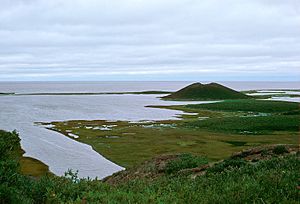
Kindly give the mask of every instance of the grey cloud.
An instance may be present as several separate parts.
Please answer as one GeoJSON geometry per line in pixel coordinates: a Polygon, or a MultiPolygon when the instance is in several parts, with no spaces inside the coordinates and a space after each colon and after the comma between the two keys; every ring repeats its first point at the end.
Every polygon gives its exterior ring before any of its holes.
{"type": "Polygon", "coordinates": [[[267,79],[270,73],[280,76],[284,72],[292,79],[299,75],[300,61],[300,3],[296,0],[248,0],[244,1],[230,0],[223,1],[211,0],[159,0],[146,1],[140,0],[46,0],[3,0],[0,10],[0,80],[32,80],[42,78],[46,80],[55,80],[57,76],[66,77],[66,80],[73,80],[69,77],[75,76],[80,79],[79,75],[85,76],[100,75],[107,75],[107,79],[114,79],[114,75],[128,75],[137,74],[141,76],[164,74],[166,79],[171,80],[173,74],[183,73],[194,74],[204,73],[213,75],[217,73],[227,73],[244,78],[249,81],[249,73],[264,75],[267,79]]]}

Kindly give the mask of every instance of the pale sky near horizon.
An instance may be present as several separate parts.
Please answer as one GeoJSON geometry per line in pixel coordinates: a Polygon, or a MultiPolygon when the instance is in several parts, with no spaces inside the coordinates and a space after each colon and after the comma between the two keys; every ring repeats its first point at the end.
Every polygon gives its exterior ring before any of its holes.
{"type": "Polygon", "coordinates": [[[253,81],[257,80],[278,81],[300,81],[300,0],[168,0],[0,0],[0,81],[61,80],[86,80],[203,80],[210,81],[239,80],[253,81]]]}

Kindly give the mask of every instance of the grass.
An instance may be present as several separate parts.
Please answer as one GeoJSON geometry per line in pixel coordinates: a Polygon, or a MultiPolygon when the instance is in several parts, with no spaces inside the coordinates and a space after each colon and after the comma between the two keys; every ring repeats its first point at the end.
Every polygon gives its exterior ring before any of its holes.
{"type": "Polygon", "coordinates": [[[195,168],[199,166],[207,165],[208,164],[208,160],[204,157],[195,156],[190,154],[186,154],[181,154],[177,159],[169,161],[166,165],[166,169],[165,170],[167,174],[171,174],[177,172],[178,172],[181,170],[193,168],[195,168]]]}
{"type": "Polygon", "coordinates": [[[245,146],[247,143],[248,142],[240,141],[223,141],[230,144],[234,146],[245,146]]]}
{"type": "Polygon", "coordinates": [[[206,104],[187,105],[182,109],[186,108],[192,110],[198,110],[198,112],[205,110],[214,111],[222,111],[228,113],[226,117],[213,117],[202,121],[196,120],[186,123],[186,126],[193,128],[199,128],[197,129],[219,132],[241,134],[271,134],[276,131],[286,131],[297,132],[299,129],[300,120],[299,109],[299,103],[291,102],[274,101],[254,100],[229,100],[216,103],[206,104]]]}
{"type": "Polygon", "coordinates": [[[295,103],[283,102],[246,100],[240,100],[236,101],[228,101],[217,104],[202,104],[209,105],[209,109],[202,109],[202,105],[172,106],[171,109],[179,109],[197,113],[197,115],[182,115],[183,120],[174,120],[136,123],[132,123],[127,121],[116,121],[114,122],[101,120],[89,121],[77,121],[53,122],[54,127],[53,130],[60,132],[67,136],[70,132],[80,137],[75,140],[91,145],[93,149],[112,161],[127,168],[137,165],[144,161],[160,154],[179,153],[184,153],[188,152],[198,155],[205,155],[211,160],[216,160],[223,159],[229,156],[234,152],[238,151],[246,147],[251,147],[263,144],[298,144],[298,137],[299,123],[300,119],[299,114],[289,115],[287,111],[292,111],[296,109],[295,103]],[[272,107],[262,116],[257,116],[254,107],[257,107],[257,112],[261,111],[265,107],[272,107]],[[99,127],[107,127],[113,126],[108,130],[99,130],[99,127]],[[208,117],[200,121],[198,117],[208,117]],[[242,110],[246,111],[251,110],[251,112],[240,112],[242,110]]]}
{"type": "Polygon", "coordinates": [[[120,165],[126,167],[131,167],[139,164],[144,161],[160,154],[179,153],[189,152],[198,155],[205,155],[211,160],[218,160],[230,156],[232,152],[239,151],[245,147],[242,146],[233,146],[223,141],[235,141],[246,142],[248,146],[256,146],[262,144],[296,144],[298,141],[298,133],[293,133],[285,132],[272,135],[257,135],[254,137],[247,137],[234,134],[202,130],[183,126],[180,121],[162,121],[158,122],[152,127],[153,123],[131,123],[124,121],[115,122],[101,121],[69,121],[63,123],[61,122],[51,123],[55,125],[55,130],[67,135],[68,130],[80,137],[76,140],[90,145],[98,152],[107,158],[120,165]],[[98,127],[104,125],[118,125],[109,131],[105,131],[89,129],[85,127],[98,127]],[[163,125],[176,124],[181,127],[161,126],[157,124],[165,124],[163,125]],[[119,136],[119,138],[109,138],[105,136],[119,136]]]}
{"type": "Polygon", "coordinates": [[[196,104],[188,105],[184,106],[187,108],[194,109],[200,109],[216,111],[230,111],[234,112],[238,111],[251,112],[274,113],[279,113],[292,111],[299,110],[299,103],[293,102],[276,101],[260,100],[227,100],[221,102],[206,104],[196,104]]]}
{"type": "Polygon", "coordinates": [[[50,173],[49,168],[47,165],[36,159],[30,157],[26,157],[22,156],[20,159],[20,170],[21,174],[31,176],[37,178],[50,173]]]}
{"type": "Polygon", "coordinates": [[[186,123],[185,126],[192,128],[196,128],[198,129],[211,131],[218,132],[241,134],[251,135],[251,134],[255,135],[260,134],[271,134],[277,131],[284,131],[288,132],[288,131],[296,133],[299,129],[300,119],[299,115],[273,115],[269,116],[247,117],[234,117],[214,118],[201,121],[197,121],[191,122],[186,123]]]}
{"type": "Polygon", "coordinates": [[[204,174],[200,175],[190,173],[184,174],[180,174],[181,170],[207,164],[207,161],[202,157],[198,157],[190,155],[182,155],[176,160],[167,162],[167,169],[173,170],[167,174],[162,174],[155,179],[150,178],[132,179],[125,182],[114,185],[109,185],[101,181],[95,180],[79,179],[76,173],[67,172],[65,177],[60,177],[49,175],[43,177],[39,179],[32,179],[19,173],[19,164],[14,152],[20,145],[15,133],[10,134],[8,138],[6,133],[1,132],[0,137],[1,147],[9,147],[2,151],[3,155],[0,155],[0,203],[69,203],[185,203],[292,203],[298,203],[299,195],[299,171],[300,165],[299,158],[295,155],[290,154],[288,155],[274,156],[267,160],[261,160],[254,163],[241,159],[234,159],[230,158],[209,167],[204,174]]]}

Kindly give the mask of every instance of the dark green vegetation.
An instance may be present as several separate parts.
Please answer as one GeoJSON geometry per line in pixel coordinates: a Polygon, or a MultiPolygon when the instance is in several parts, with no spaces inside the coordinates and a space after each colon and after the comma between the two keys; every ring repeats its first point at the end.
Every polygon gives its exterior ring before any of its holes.
{"type": "Polygon", "coordinates": [[[4,131],[0,130],[0,159],[3,160],[9,157],[10,157],[13,159],[18,157],[20,152],[20,143],[19,145],[20,140],[16,131],[15,131],[11,133],[4,131]]]}
{"type": "Polygon", "coordinates": [[[17,133],[15,131],[11,133],[0,130],[0,156],[2,159],[5,158],[9,159],[16,160],[19,162],[19,169],[21,173],[30,176],[38,177],[44,175],[45,173],[49,173],[49,171],[48,166],[37,160],[29,157],[27,157],[21,156],[25,153],[21,148],[21,147],[19,143],[20,140],[17,133]]]}
{"type": "Polygon", "coordinates": [[[53,130],[60,132],[67,136],[71,133],[80,137],[75,140],[91,145],[98,152],[119,165],[126,167],[131,167],[137,165],[146,160],[158,155],[162,154],[183,153],[188,152],[198,155],[205,155],[211,160],[216,160],[223,159],[229,156],[233,153],[242,149],[263,144],[297,144],[299,137],[299,126],[300,122],[299,111],[299,104],[290,102],[265,101],[248,99],[250,100],[233,100],[210,104],[163,107],[169,109],[182,110],[186,112],[197,113],[194,115],[182,115],[182,120],[156,121],[147,121],[136,123],[125,121],[79,121],[53,122],[54,127],[53,130]]]}
{"type": "Polygon", "coordinates": [[[277,113],[290,112],[299,110],[299,103],[293,102],[276,101],[260,100],[228,100],[216,103],[204,104],[187,105],[184,107],[192,109],[203,109],[215,111],[229,111],[233,112],[238,111],[261,113],[277,113]]]}
{"type": "Polygon", "coordinates": [[[41,172],[48,172],[48,167],[36,160],[22,156],[24,152],[21,148],[20,144],[20,140],[16,131],[8,132],[0,130],[0,203],[31,203],[30,201],[25,195],[33,193],[33,191],[38,191],[38,185],[35,190],[32,184],[34,181],[29,177],[34,176],[40,176],[41,172]],[[25,163],[27,167],[22,167],[25,163]],[[30,166],[30,170],[26,169],[30,166]]]}
{"type": "Polygon", "coordinates": [[[273,151],[273,153],[277,154],[278,155],[286,153],[288,153],[288,149],[283,145],[278,145],[280,146],[276,146],[273,151]]]}
{"type": "Polygon", "coordinates": [[[286,131],[297,132],[299,129],[300,120],[299,111],[299,103],[291,102],[256,100],[232,100],[230,101],[226,101],[209,104],[187,105],[186,108],[194,110],[199,110],[222,111],[232,113],[237,111],[243,114],[239,116],[229,115],[226,117],[220,117],[212,118],[202,121],[195,121],[187,123],[186,126],[213,131],[229,132],[239,134],[269,134],[275,131],[286,131]]]}
{"type": "Polygon", "coordinates": [[[203,157],[195,156],[185,153],[187,154],[182,154],[178,156],[179,157],[175,159],[170,161],[166,164],[165,172],[168,174],[170,174],[178,172],[181,170],[187,169],[194,168],[208,164],[208,162],[207,158],[203,157]]]}
{"type": "Polygon", "coordinates": [[[164,97],[162,97],[163,99],[172,100],[215,100],[234,99],[243,99],[252,98],[252,97],[236,91],[216,83],[204,84],[199,83],[195,83],[193,84],[188,86],[176,92],[164,97]]]}
{"type": "Polygon", "coordinates": [[[256,117],[258,116],[250,117],[242,117],[244,118],[231,117],[222,118],[206,119],[208,120],[190,122],[186,124],[187,127],[205,130],[214,131],[218,131],[226,133],[243,134],[249,135],[251,134],[255,135],[270,134],[274,133],[275,131],[298,132],[299,128],[300,120],[299,115],[292,115],[294,116],[286,115],[272,115],[268,116],[264,116],[256,117]]]}
{"type": "Polygon", "coordinates": [[[1,132],[0,137],[1,144],[0,171],[0,203],[39,203],[157,203],[254,203],[298,203],[299,193],[298,185],[300,162],[294,149],[286,147],[289,153],[279,154],[273,154],[271,149],[265,149],[264,154],[259,160],[254,161],[251,157],[261,155],[262,150],[257,151],[245,152],[215,164],[208,165],[203,157],[198,158],[189,154],[170,157],[174,159],[158,159],[150,161],[136,168],[118,173],[109,178],[104,182],[95,180],[79,179],[76,173],[68,172],[65,177],[59,177],[48,175],[35,179],[20,174],[18,160],[14,151],[20,147],[16,133],[9,133],[1,132]],[[171,166],[172,171],[168,172],[171,166]],[[257,153],[251,156],[253,152],[257,153]]]}
{"type": "MultiPolygon", "coordinates": [[[[185,124],[186,127],[213,132],[221,132],[226,133],[252,135],[275,134],[279,131],[292,135],[298,133],[300,121],[300,112],[299,103],[293,102],[274,101],[264,100],[257,100],[250,99],[246,100],[229,100],[215,103],[205,104],[199,104],[180,106],[169,106],[165,107],[161,106],[151,106],[158,108],[163,108],[186,111],[187,112],[196,112],[200,116],[205,118],[205,120],[188,120],[185,124]]],[[[184,118],[191,118],[190,116],[184,118]]]]}

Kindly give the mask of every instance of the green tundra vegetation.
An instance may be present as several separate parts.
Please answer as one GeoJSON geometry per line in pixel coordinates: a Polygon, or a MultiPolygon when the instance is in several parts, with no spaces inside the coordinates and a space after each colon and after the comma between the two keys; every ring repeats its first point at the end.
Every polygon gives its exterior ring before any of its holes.
{"type": "Polygon", "coordinates": [[[22,174],[20,168],[20,141],[16,132],[11,133],[0,131],[0,203],[94,203],[298,203],[299,193],[299,154],[296,147],[279,145],[272,148],[268,147],[242,152],[215,164],[209,163],[206,158],[187,154],[182,154],[158,158],[147,162],[137,167],[116,174],[102,181],[77,178],[76,172],[68,171],[64,177],[60,177],[49,174],[36,179],[22,174]]]}
{"type": "Polygon", "coordinates": [[[24,175],[32,176],[34,177],[38,177],[47,173],[50,173],[47,165],[33,158],[23,156],[24,152],[21,148],[19,144],[20,140],[16,131],[14,131],[11,133],[0,130],[0,156],[5,157],[10,156],[8,157],[14,159],[18,158],[18,161],[20,165],[20,172],[24,175]]]}
{"type": "Polygon", "coordinates": [[[209,160],[214,161],[226,158],[234,152],[247,148],[265,144],[298,144],[300,119],[299,108],[299,103],[263,100],[244,99],[240,100],[231,100],[208,104],[187,105],[173,106],[154,106],[157,108],[162,108],[180,110],[187,112],[180,116],[183,120],[151,121],[132,122],[126,121],[106,121],[102,120],[88,121],[76,121],[52,122],[53,127],[51,129],[57,131],[78,141],[89,144],[98,152],[110,160],[118,164],[127,168],[137,165],[144,161],[156,156],[163,154],[183,153],[188,152],[197,155],[205,155],[209,160]],[[79,137],[73,138],[74,134],[79,137]]]}
{"type": "Polygon", "coordinates": [[[204,109],[218,111],[242,111],[253,112],[260,113],[258,112],[267,113],[279,113],[286,112],[295,111],[299,110],[299,103],[293,102],[276,101],[260,100],[228,100],[217,103],[201,104],[186,105],[185,107],[193,109],[204,109]]]}

